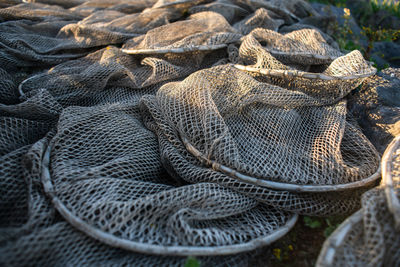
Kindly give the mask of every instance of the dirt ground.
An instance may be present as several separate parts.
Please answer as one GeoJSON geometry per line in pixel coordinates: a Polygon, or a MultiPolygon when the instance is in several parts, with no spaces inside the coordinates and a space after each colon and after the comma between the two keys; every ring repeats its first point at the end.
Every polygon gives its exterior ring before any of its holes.
{"type": "Polygon", "coordinates": [[[299,216],[298,221],[293,229],[285,236],[270,246],[261,250],[259,254],[249,266],[253,266],[262,267],[266,266],[289,267],[306,267],[315,266],[318,256],[323,244],[326,239],[347,216],[339,216],[326,218],[316,217],[299,216]]]}

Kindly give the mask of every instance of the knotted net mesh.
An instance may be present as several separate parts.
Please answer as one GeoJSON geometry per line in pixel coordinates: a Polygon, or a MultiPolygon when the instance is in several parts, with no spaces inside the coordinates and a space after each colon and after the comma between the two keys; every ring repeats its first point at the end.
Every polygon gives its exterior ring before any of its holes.
{"type": "Polygon", "coordinates": [[[346,96],[376,70],[356,51],[343,54],[332,46],[326,34],[317,29],[303,28],[296,22],[316,12],[304,1],[261,1],[257,0],[185,1],[124,0],[72,1],[45,0],[22,4],[11,1],[2,2],[0,13],[0,192],[0,265],[23,266],[54,265],[183,266],[188,255],[196,255],[204,266],[247,266],[263,246],[269,245],[287,233],[294,225],[298,214],[319,215],[347,214],[359,209],[361,196],[379,177],[379,155],[354,122],[346,107],[346,96]],[[283,26],[294,26],[294,31],[279,32],[283,26]]]}
{"type": "Polygon", "coordinates": [[[325,243],[318,260],[318,266],[336,266],[342,264],[346,264],[346,266],[395,266],[399,265],[400,253],[399,249],[400,245],[400,207],[399,203],[400,173],[400,138],[399,136],[394,139],[385,152],[382,161],[382,181],[380,186],[365,193],[362,198],[362,209],[346,220],[332,235],[325,243]]]}

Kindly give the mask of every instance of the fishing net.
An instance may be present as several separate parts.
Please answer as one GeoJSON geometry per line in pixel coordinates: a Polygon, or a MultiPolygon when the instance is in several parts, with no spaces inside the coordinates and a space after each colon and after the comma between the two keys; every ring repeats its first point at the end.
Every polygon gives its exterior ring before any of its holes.
{"type": "Polygon", "coordinates": [[[230,66],[222,66],[196,72],[181,82],[169,83],[159,89],[155,98],[149,97],[145,103],[152,102],[150,111],[161,129],[170,128],[164,135],[175,134],[181,141],[179,145],[181,150],[188,150],[183,156],[192,155],[198,165],[211,168],[237,180],[265,187],[279,189],[318,192],[357,187],[373,182],[377,178],[376,171],[378,167],[379,157],[375,149],[357,128],[346,120],[346,107],[344,101],[334,102],[328,105],[317,98],[300,91],[294,91],[258,81],[248,74],[230,66]]]}
{"type": "Polygon", "coordinates": [[[132,54],[143,54],[168,53],[182,53],[190,51],[209,50],[213,50],[223,48],[227,46],[227,44],[239,41],[242,35],[235,33],[234,29],[229,24],[222,15],[214,12],[202,12],[191,15],[186,21],[180,21],[156,28],[147,32],[146,34],[130,40],[124,44],[122,52],[132,54]]]}
{"type": "Polygon", "coordinates": [[[345,97],[375,71],[357,50],[344,55],[332,46],[329,36],[316,29],[295,24],[302,18],[317,14],[305,1],[221,0],[217,1],[151,0],[130,1],[126,0],[75,1],[44,0],[22,4],[9,0],[0,3],[0,251],[0,266],[82,265],[183,266],[190,255],[196,256],[204,266],[250,266],[261,249],[285,235],[295,224],[298,214],[317,215],[349,214],[360,208],[361,195],[371,188],[379,177],[379,155],[349,114],[345,97]]]}
{"type": "MultiPolygon", "coordinates": [[[[120,266],[132,265],[137,266],[153,266],[158,265],[183,266],[187,257],[167,257],[135,253],[106,245],[89,237],[85,234],[77,230],[70,224],[62,220],[50,200],[45,195],[41,181],[41,169],[43,154],[54,132],[30,146],[24,146],[5,158],[3,157],[1,163],[1,171],[8,174],[12,172],[8,169],[13,168],[13,177],[9,181],[7,188],[2,188],[6,194],[2,194],[2,200],[6,198],[12,199],[11,193],[15,193],[12,205],[0,205],[2,217],[1,224],[0,239],[1,245],[0,250],[0,262],[2,266],[78,265],[91,266],[105,265],[120,266]],[[10,208],[8,213],[5,213],[5,207],[10,208]]],[[[246,266],[255,253],[242,253],[232,256],[199,257],[200,262],[205,265],[222,266],[246,266]]],[[[2,179],[2,185],[6,184],[2,179]]]]}
{"type": "Polygon", "coordinates": [[[380,186],[369,191],[362,196],[362,209],[347,219],[331,236],[325,243],[318,260],[317,266],[336,266],[342,264],[349,266],[398,266],[400,257],[400,206],[399,202],[400,168],[400,138],[398,135],[388,147],[382,159],[382,181],[380,186]]]}
{"type": "MultiPolygon", "coordinates": [[[[291,32],[283,35],[268,29],[256,29],[246,36],[241,49],[243,54],[249,53],[253,50],[264,50],[274,56],[278,60],[286,64],[311,65],[319,65],[328,64],[342,55],[341,52],[331,47],[323,37],[318,30],[310,29],[303,29],[291,32]]],[[[347,64],[351,64],[353,61],[347,61],[347,64]]],[[[275,69],[275,65],[270,68],[275,69]]]]}
{"type": "Polygon", "coordinates": [[[48,71],[34,75],[22,82],[19,86],[20,94],[29,97],[44,89],[60,104],[66,107],[71,105],[90,106],[107,103],[122,102],[137,103],[142,95],[149,94],[154,94],[160,86],[168,81],[182,79],[199,68],[208,67],[218,62],[226,54],[219,51],[210,54],[204,53],[196,53],[188,55],[172,54],[160,55],[149,57],[134,57],[121,52],[118,48],[110,46],[90,54],[85,57],[60,64],[48,71]]]}
{"type": "Polygon", "coordinates": [[[222,15],[231,25],[235,22],[247,15],[249,14],[249,11],[244,8],[234,4],[232,2],[224,0],[219,0],[207,4],[199,5],[194,6],[189,8],[189,13],[192,14],[201,12],[210,11],[218,13],[222,15]]]}
{"type": "Polygon", "coordinates": [[[158,9],[144,13],[126,14],[116,11],[98,11],[85,18],[73,12],[54,6],[49,6],[41,4],[30,5],[22,4],[15,7],[6,8],[0,11],[0,17],[7,21],[0,25],[0,64],[6,69],[15,69],[19,67],[33,67],[53,65],[84,56],[96,49],[112,44],[121,44],[127,40],[145,33],[149,30],[168,23],[172,19],[180,18],[180,13],[175,10],[158,9]]]}
{"type": "Polygon", "coordinates": [[[241,34],[246,35],[256,28],[269,29],[273,31],[277,31],[279,28],[284,22],[283,20],[279,19],[274,19],[270,16],[268,11],[266,9],[260,8],[253,13],[255,14],[252,14],[247,17],[241,21],[234,24],[234,26],[241,34]]]}

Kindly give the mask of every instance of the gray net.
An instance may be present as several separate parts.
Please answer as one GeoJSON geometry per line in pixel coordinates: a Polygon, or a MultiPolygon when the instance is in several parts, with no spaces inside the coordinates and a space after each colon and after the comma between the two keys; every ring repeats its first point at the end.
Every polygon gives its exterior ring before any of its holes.
{"type": "MultiPolygon", "coordinates": [[[[9,173],[8,167],[14,170],[13,180],[9,182],[6,194],[14,193],[13,212],[5,213],[4,207],[11,207],[6,205],[0,205],[1,217],[9,220],[1,220],[0,237],[0,265],[5,266],[87,266],[158,266],[162,265],[175,266],[183,266],[187,257],[166,257],[134,253],[106,245],[89,237],[61,219],[60,215],[56,211],[50,201],[45,195],[41,181],[41,168],[44,152],[53,133],[35,143],[34,145],[21,147],[19,155],[17,151],[6,158],[2,158],[2,173],[9,173]],[[16,195],[20,199],[15,199],[16,195]],[[14,220],[19,217],[19,221],[14,220]]],[[[233,256],[199,257],[200,262],[206,266],[247,266],[252,254],[248,253],[243,253],[233,256]]],[[[2,198],[8,195],[2,194],[2,198]]]]}
{"type": "Polygon", "coordinates": [[[6,70],[21,67],[33,67],[53,65],[84,56],[96,49],[112,44],[121,44],[127,40],[145,33],[149,30],[165,24],[170,20],[179,18],[181,14],[177,10],[163,9],[157,9],[141,13],[127,14],[112,10],[100,10],[85,18],[75,12],[64,9],[60,7],[37,4],[25,6],[29,4],[22,4],[17,6],[0,10],[0,16],[5,22],[0,24],[0,63],[6,70]]]}
{"type": "MultiPolygon", "coordinates": [[[[285,64],[308,65],[318,65],[329,64],[334,60],[343,55],[341,52],[331,47],[323,37],[318,30],[312,29],[303,29],[295,31],[282,35],[274,31],[262,28],[253,30],[249,35],[245,37],[242,50],[244,55],[249,50],[264,50],[274,56],[278,60],[285,64]]],[[[350,63],[353,61],[348,61],[346,62],[350,63]]]]}
{"type": "Polygon", "coordinates": [[[225,17],[225,18],[231,25],[239,19],[249,14],[249,11],[244,8],[237,5],[236,5],[230,1],[226,0],[218,0],[213,2],[205,4],[199,5],[194,6],[189,8],[189,13],[192,14],[201,12],[210,11],[218,13],[225,17]]]}
{"type": "Polygon", "coordinates": [[[72,107],[65,109],[58,123],[58,132],[53,139],[45,157],[49,157],[48,167],[44,162],[44,185],[60,212],[74,225],[88,234],[107,243],[146,253],[185,255],[190,254],[208,255],[232,253],[254,248],[265,239],[267,245],[270,235],[285,225],[292,215],[270,208],[258,205],[256,201],[218,185],[205,183],[176,187],[176,181],[165,177],[158,152],[158,143],[153,133],[142,126],[136,107],[128,104],[89,108],[72,107]]]}
{"type": "Polygon", "coordinates": [[[380,186],[365,193],[362,198],[362,209],[347,219],[332,235],[325,243],[318,260],[317,266],[336,266],[340,265],[353,266],[398,266],[400,263],[400,206],[399,202],[400,174],[400,138],[398,135],[388,147],[382,159],[382,181],[380,186]]]}
{"type": "Polygon", "coordinates": [[[123,52],[131,54],[145,54],[166,53],[170,52],[175,53],[182,53],[190,51],[213,50],[223,48],[227,46],[227,44],[239,41],[242,35],[235,33],[235,31],[221,14],[213,12],[201,12],[192,15],[186,20],[173,23],[150,30],[144,35],[132,39],[126,42],[123,47],[123,52]]]}
{"type": "Polygon", "coordinates": [[[248,16],[239,22],[237,22],[234,26],[241,34],[246,35],[250,33],[253,29],[259,28],[268,29],[273,31],[277,31],[282,24],[284,24],[284,21],[280,19],[275,19],[271,17],[270,12],[269,11],[263,8],[261,8],[257,10],[252,14],[248,16]]]}
{"type": "Polygon", "coordinates": [[[90,106],[107,103],[124,102],[137,103],[143,94],[154,94],[161,85],[169,81],[182,79],[200,68],[207,67],[218,62],[222,58],[220,50],[212,53],[197,53],[181,55],[172,54],[158,55],[146,57],[138,56],[131,56],[121,52],[118,48],[110,46],[76,60],[72,60],[56,66],[47,72],[39,73],[22,82],[19,86],[19,92],[27,98],[45,89],[58,103],[65,107],[73,105],[90,106]]]}
{"type": "Polygon", "coordinates": [[[166,266],[183,266],[189,255],[197,256],[203,266],[248,266],[260,250],[286,234],[295,224],[298,214],[319,215],[348,214],[360,208],[361,195],[371,188],[379,177],[379,155],[347,111],[347,95],[376,71],[357,50],[344,55],[331,45],[333,41],[325,33],[296,22],[317,13],[304,1],[212,0],[119,0],[83,1],[37,0],[30,4],[7,0],[0,4],[0,265],[5,266],[166,266]]]}
{"type": "Polygon", "coordinates": [[[327,103],[329,96],[324,96],[324,91],[320,91],[320,97],[313,91],[309,94],[258,81],[246,73],[229,66],[222,66],[194,73],[182,82],[169,83],[160,88],[155,97],[161,112],[180,136],[187,150],[202,163],[240,179],[260,185],[279,187],[275,182],[280,183],[295,184],[318,188],[318,185],[335,185],[351,183],[366,179],[377,171],[379,159],[377,153],[370,143],[355,126],[346,120],[346,107],[344,101],[337,102],[337,97],[331,98],[332,103],[327,103]]]}

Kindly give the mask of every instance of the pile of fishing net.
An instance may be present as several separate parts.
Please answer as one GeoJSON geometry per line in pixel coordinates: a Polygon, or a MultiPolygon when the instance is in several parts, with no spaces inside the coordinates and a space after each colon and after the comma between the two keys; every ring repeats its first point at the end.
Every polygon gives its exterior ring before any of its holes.
{"type": "Polygon", "coordinates": [[[349,214],[359,209],[361,195],[375,185],[380,176],[380,157],[347,110],[345,97],[376,71],[357,51],[344,54],[335,49],[327,35],[312,27],[279,33],[281,26],[295,25],[303,17],[315,15],[315,11],[305,2],[299,0],[287,1],[238,0],[158,1],[147,0],[71,1],[46,0],[19,4],[14,0],[6,0],[1,3],[0,22],[0,264],[13,266],[62,265],[87,265],[182,266],[189,255],[198,257],[204,266],[245,266],[254,258],[258,250],[285,235],[295,224],[298,214],[317,215],[349,214]]]}
{"type": "Polygon", "coordinates": [[[340,265],[353,266],[398,266],[400,263],[400,206],[399,198],[400,194],[400,136],[397,136],[391,143],[386,150],[382,159],[382,180],[379,186],[365,193],[362,198],[362,208],[343,222],[339,227],[325,242],[318,260],[317,266],[336,266],[340,265]]]}

